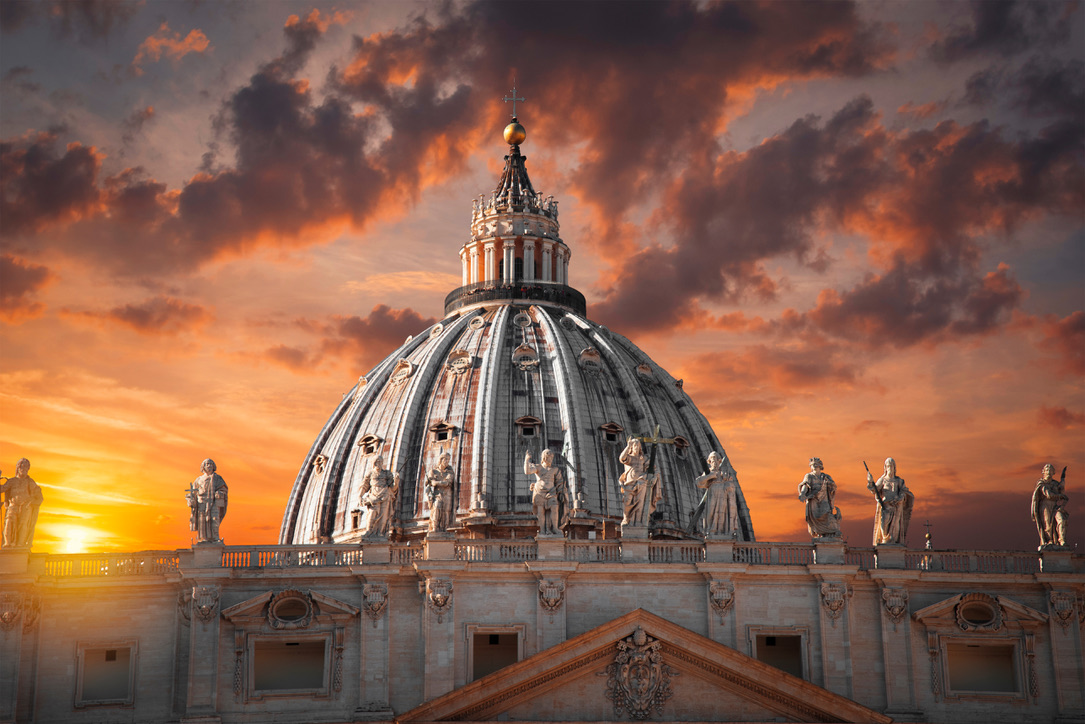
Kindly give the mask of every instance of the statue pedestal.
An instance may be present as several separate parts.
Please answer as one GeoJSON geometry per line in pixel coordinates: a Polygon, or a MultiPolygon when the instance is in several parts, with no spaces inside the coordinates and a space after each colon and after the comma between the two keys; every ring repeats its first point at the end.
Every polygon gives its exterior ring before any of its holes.
{"type": "Polygon", "coordinates": [[[875,567],[878,569],[901,569],[905,568],[905,558],[906,546],[898,544],[880,544],[875,547],[875,567]]]}
{"type": "Polygon", "coordinates": [[[560,560],[564,560],[565,554],[565,538],[561,535],[546,535],[540,534],[536,536],[537,548],[537,560],[555,561],[560,560]]]}
{"type": "MultiPolygon", "coordinates": [[[[842,540],[836,539],[828,540],[815,540],[814,563],[821,565],[843,565],[845,562],[845,546],[842,540]]],[[[900,560],[903,568],[903,556],[900,560]]]]}
{"type": "Polygon", "coordinates": [[[447,532],[431,532],[426,535],[424,547],[426,560],[455,560],[455,535],[447,532]]]}
{"type": "Polygon", "coordinates": [[[1049,549],[1040,551],[1040,563],[1041,571],[1045,573],[1073,573],[1072,550],[1068,549],[1049,549]]]}
{"type": "Polygon", "coordinates": [[[729,563],[733,562],[734,541],[730,536],[725,539],[710,536],[705,538],[705,562],[729,563]]]}
{"type": "Polygon", "coordinates": [[[391,562],[390,550],[390,546],[387,539],[373,542],[363,542],[362,549],[362,560],[363,564],[387,564],[391,562]]]}
{"type": "Polygon", "coordinates": [[[192,562],[193,567],[198,568],[213,568],[217,569],[222,567],[222,559],[226,546],[220,542],[204,542],[193,545],[192,550],[193,555],[192,562]]]}
{"type": "Polygon", "coordinates": [[[622,562],[648,562],[648,528],[645,526],[623,525],[621,529],[621,556],[622,562]]]}
{"type": "Polygon", "coordinates": [[[9,575],[25,574],[28,570],[28,564],[30,549],[27,547],[12,547],[8,548],[0,549],[0,576],[9,575]]]}

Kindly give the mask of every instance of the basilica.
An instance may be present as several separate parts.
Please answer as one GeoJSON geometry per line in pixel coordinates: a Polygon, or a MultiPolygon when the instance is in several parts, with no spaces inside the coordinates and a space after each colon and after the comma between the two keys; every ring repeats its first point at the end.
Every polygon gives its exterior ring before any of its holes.
{"type": "Polygon", "coordinates": [[[496,189],[472,202],[469,239],[461,246],[462,283],[447,295],[442,321],[418,332],[356,383],[319,431],[288,496],[277,544],[225,546],[220,535],[229,525],[228,472],[206,459],[187,496],[197,541],[190,549],[73,555],[35,554],[24,537],[0,548],[0,722],[76,723],[185,722],[189,723],[520,721],[543,722],[1085,722],[1085,559],[1064,546],[1066,500],[1052,470],[1045,470],[1033,502],[1042,544],[1038,552],[943,551],[905,546],[913,499],[891,460],[867,476],[875,515],[872,547],[848,547],[840,536],[835,484],[815,457],[799,491],[812,541],[803,544],[758,542],[736,470],[711,426],[677,381],[628,339],[588,318],[585,297],[567,283],[572,249],[560,236],[557,201],[534,190],[521,149],[527,132],[515,117],[503,132],[509,150],[496,189]]]}

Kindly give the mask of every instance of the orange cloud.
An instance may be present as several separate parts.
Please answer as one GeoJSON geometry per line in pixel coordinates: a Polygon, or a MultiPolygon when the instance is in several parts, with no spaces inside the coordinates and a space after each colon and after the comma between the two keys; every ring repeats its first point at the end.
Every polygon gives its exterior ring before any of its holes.
{"type": "Polygon", "coordinates": [[[210,322],[213,318],[212,312],[202,306],[190,304],[174,298],[163,296],[157,296],[136,304],[127,304],[102,312],[86,311],[75,313],[65,310],[65,316],[115,324],[126,327],[144,335],[166,335],[170,336],[197,329],[210,322]]]}
{"type": "Polygon", "coordinates": [[[31,263],[3,253],[0,257],[0,320],[10,324],[15,324],[42,315],[45,305],[35,300],[35,295],[44,289],[55,280],[55,276],[47,267],[31,263]]]}
{"type": "Polygon", "coordinates": [[[178,32],[171,32],[167,22],[163,22],[155,34],[145,39],[138,48],[136,55],[131,64],[138,75],[142,73],[141,66],[148,62],[156,62],[165,57],[176,63],[188,53],[203,53],[210,47],[210,43],[203,31],[196,29],[191,30],[183,39],[178,32]]]}
{"type": "Polygon", "coordinates": [[[1037,418],[1039,423],[1043,426],[1061,430],[1071,428],[1082,427],[1085,423],[1085,414],[1073,412],[1062,406],[1049,407],[1043,404],[1037,411],[1037,418]]]}

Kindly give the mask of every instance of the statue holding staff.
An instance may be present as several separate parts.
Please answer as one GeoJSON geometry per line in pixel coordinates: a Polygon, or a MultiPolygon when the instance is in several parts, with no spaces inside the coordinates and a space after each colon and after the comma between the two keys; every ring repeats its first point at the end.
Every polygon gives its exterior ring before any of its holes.
{"type": "Polygon", "coordinates": [[[884,473],[876,482],[867,466],[867,487],[874,495],[876,502],[873,541],[874,546],[886,544],[904,545],[915,497],[905,485],[904,479],[896,476],[896,464],[894,458],[887,458],[884,464],[884,473]]]}
{"type": "Polygon", "coordinates": [[[625,468],[619,479],[623,500],[623,516],[622,525],[642,526],[647,527],[651,514],[662,497],[662,487],[659,473],[654,470],[654,459],[644,452],[641,438],[630,437],[624,450],[618,458],[625,468]]]}

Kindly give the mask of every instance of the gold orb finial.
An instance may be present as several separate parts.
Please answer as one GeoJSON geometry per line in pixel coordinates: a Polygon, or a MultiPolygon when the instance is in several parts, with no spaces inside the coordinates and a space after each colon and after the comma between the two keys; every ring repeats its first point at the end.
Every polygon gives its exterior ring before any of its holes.
{"type": "Polygon", "coordinates": [[[517,120],[514,115],[511,122],[506,126],[503,133],[504,140],[511,145],[518,145],[524,142],[526,138],[526,129],[517,120]]]}

